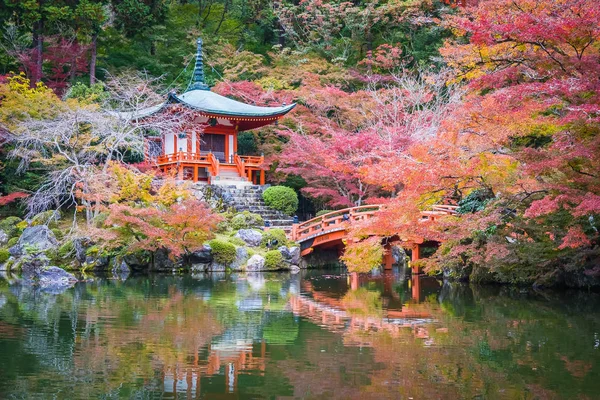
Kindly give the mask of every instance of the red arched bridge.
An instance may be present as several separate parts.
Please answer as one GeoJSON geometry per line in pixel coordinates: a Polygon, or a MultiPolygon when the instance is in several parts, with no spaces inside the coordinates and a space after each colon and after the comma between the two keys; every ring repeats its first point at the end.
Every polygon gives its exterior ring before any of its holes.
{"type": "MultiPolygon", "coordinates": [[[[300,245],[302,257],[310,254],[316,249],[333,249],[342,250],[345,246],[344,242],[348,236],[348,231],[352,224],[361,222],[372,218],[383,209],[385,205],[369,205],[349,208],[328,213],[302,223],[294,224],[289,238],[300,245]]],[[[445,216],[456,214],[458,206],[450,205],[435,205],[429,210],[421,212],[419,222],[430,222],[445,216]]],[[[417,240],[415,245],[410,248],[412,262],[421,258],[421,248],[429,244],[423,240],[417,240]]],[[[391,268],[393,261],[390,244],[387,244],[383,262],[387,268],[391,268]]],[[[401,242],[400,238],[395,238],[392,242],[401,242]]]]}

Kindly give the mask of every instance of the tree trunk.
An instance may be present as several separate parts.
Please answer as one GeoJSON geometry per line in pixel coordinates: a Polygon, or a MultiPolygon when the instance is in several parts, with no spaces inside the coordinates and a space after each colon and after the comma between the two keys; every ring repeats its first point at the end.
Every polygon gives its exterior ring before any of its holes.
{"type": "Polygon", "coordinates": [[[285,46],[286,41],[285,40],[285,30],[279,19],[277,19],[278,33],[278,42],[281,47],[284,48],[285,46]]]}
{"type": "Polygon", "coordinates": [[[96,71],[97,49],[97,41],[98,33],[99,32],[95,31],[92,35],[91,47],[90,70],[90,86],[95,84],[96,80],[96,71]]]}
{"type": "Polygon", "coordinates": [[[150,55],[155,56],[156,54],[156,44],[154,40],[151,41],[150,51],[150,55]]]}
{"type": "Polygon", "coordinates": [[[218,34],[219,31],[223,23],[230,4],[230,0],[227,0],[224,5],[223,11],[218,25],[214,33],[215,35],[218,34]]]}
{"type": "Polygon", "coordinates": [[[43,34],[44,24],[42,19],[34,23],[33,32],[33,38],[35,49],[35,60],[34,69],[32,72],[32,79],[33,83],[41,82],[43,71],[42,69],[43,65],[43,54],[44,32],[43,34]]]}

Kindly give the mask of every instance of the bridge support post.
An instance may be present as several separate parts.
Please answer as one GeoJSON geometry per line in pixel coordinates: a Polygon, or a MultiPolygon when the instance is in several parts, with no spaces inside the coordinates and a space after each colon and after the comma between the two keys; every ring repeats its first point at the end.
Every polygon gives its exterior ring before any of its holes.
{"type": "Polygon", "coordinates": [[[394,262],[391,245],[387,243],[384,247],[383,263],[385,271],[386,270],[392,270],[393,262],[394,262]]]}
{"type": "Polygon", "coordinates": [[[198,182],[198,171],[199,167],[197,166],[198,165],[194,166],[194,173],[193,180],[194,182],[198,182]]]}
{"type": "MultiPolygon", "coordinates": [[[[412,251],[411,260],[413,263],[421,258],[420,249],[420,245],[418,244],[414,244],[412,248],[412,251]]],[[[412,274],[418,274],[421,272],[418,266],[413,264],[412,267],[412,274]]]]}
{"type": "Polygon", "coordinates": [[[411,287],[412,291],[411,296],[414,301],[418,303],[421,301],[420,290],[420,277],[418,276],[413,276],[411,279],[411,287]]]}
{"type": "Polygon", "coordinates": [[[353,291],[358,290],[359,286],[359,277],[358,273],[352,271],[350,281],[351,290],[353,291]]]}

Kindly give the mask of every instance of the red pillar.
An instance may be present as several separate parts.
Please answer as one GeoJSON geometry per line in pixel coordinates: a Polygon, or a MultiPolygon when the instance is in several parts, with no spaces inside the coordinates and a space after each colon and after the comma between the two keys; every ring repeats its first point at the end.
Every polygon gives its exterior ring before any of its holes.
{"type": "Polygon", "coordinates": [[[264,170],[260,170],[260,185],[265,185],[265,172],[264,170]]]}
{"type": "Polygon", "coordinates": [[[415,275],[411,278],[412,294],[412,299],[417,303],[421,301],[420,290],[420,277],[415,275]]]}
{"type": "MultiPolygon", "coordinates": [[[[413,263],[421,258],[420,255],[420,245],[418,244],[414,244],[412,248],[412,255],[411,260],[413,263]]],[[[418,266],[419,265],[413,265],[412,268],[412,273],[414,274],[418,274],[421,272],[418,266]]]]}
{"type": "Polygon", "coordinates": [[[384,247],[384,254],[383,259],[384,269],[387,270],[392,270],[393,260],[391,245],[387,244],[384,247]]]}
{"type": "Polygon", "coordinates": [[[354,272],[352,272],[351,275],[351,290],[354,291],[358,289],[359,287],[359,277],[358,273],[354,272]]]}

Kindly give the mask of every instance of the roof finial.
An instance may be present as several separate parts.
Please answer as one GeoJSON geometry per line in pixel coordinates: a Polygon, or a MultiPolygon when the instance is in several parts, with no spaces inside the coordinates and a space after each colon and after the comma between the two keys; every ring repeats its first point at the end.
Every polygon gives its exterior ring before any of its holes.
{"type": "Polygon", "coordinates": [[[198,38],[196,44],[197,42],[197,48],[196,59],[193,78],[192,82],[186,91],[197,90],[211,90],[205,83],[204,69],[203,62],[203,47],[202,49],[203,42],[201,38],[198,38]]]}

